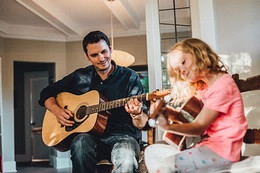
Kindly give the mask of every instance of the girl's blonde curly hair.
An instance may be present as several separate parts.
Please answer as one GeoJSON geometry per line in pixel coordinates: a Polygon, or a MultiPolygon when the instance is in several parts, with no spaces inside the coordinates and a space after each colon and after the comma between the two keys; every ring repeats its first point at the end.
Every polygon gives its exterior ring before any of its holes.
{"type": "MultiPolygon", "coordinates": [[[[178,50],[183,52],[184,53],[188,53],[192,55],[193,59],[193,64],[197,69],[200,75],[208,71],[213,74],[214,73],[218,73],[222,72],[227,73],[227,68],[220,59],[220,58],[206,43],[199,39],[194,38],[190,38],[185,40],[184,40],[174,45],[170,52],[171,54],[174,50],[178,50]]],[[[186,101],[190,98],[195,95],[197,89],[202,88],[203,88],[204,84],[203,81],[193,82],[186,81],[181,78],[179,73],[174,70],[170,65],[170,59],[168,55],[167,65],[168,73],[170,78],[170,82],[172,87],[172,94],[173,103],[178,104],[186,101]]]]}

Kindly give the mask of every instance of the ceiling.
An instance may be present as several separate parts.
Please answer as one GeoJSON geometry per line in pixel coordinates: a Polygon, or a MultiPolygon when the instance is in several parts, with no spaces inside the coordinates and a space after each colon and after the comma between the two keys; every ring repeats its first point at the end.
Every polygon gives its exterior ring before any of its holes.
{"type": "MultiPolygon", "coordinates": [[[[34,39],[41,40],[68,41],[81,40],[85,34],[93,30],[101,30],[109,36],[111,35],[111,30],[113,30],[114,37],[138,35],[144,35],[146,31],[145,22],[145,0],[114,0],[112,3],[107,0],[0,0],[0,36],[6,38],[34,39]],[[111,28],[111,21],[113,24],[113,28],[111,28]]],[[[172,0],[160,0],[161,2],[160,7],[167,8],[172,5],[172,0]]],[[[187,1],[179,0],[179,5],[186,5],[187,1]]],[[[170,15],[164,15],[160,15],[166,20],[173,20],[171,19],[167,19],[170,15]]],[[[183,14],[178,18],[188,18],[188,14],[183,14]]]]}

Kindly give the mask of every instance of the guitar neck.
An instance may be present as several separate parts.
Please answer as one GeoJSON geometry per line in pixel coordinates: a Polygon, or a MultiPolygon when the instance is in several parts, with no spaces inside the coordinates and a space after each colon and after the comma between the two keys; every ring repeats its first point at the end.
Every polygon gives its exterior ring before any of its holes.
{"type": "Polygon", "coordinates": [[[105,111],[116,108],[124,106],[131,98],[136,98],[140,101],[142,101],[146,100],[146,94],[141,94],[143,95],[139,95],[125,98],[111,101],[106,102],[98,104],[99,105],[94,105],[86,107],[86,114],[91,114],[100,112],[105,111]]]}

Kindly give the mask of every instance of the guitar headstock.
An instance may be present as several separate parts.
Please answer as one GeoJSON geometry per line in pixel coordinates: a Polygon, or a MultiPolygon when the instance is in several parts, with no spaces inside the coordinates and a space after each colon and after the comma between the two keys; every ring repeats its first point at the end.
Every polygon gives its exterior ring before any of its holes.
{"type": "Polygon", "coordinates": [[[147,100],[154,101],[156,101],[158,99],[163,99],[165,96],[170,94],[171,93],[171,89],[167,89],[163,90],[158,90],[147,94],[147,100]]]}

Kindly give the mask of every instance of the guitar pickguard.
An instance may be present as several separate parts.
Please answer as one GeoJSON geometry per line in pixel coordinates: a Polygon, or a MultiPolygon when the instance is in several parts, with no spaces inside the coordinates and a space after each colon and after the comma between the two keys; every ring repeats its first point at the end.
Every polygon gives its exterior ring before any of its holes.
{"type": "MultiPolygon", "coordinates": [[[[67,126],[65,127],[65,131],[69,132],[75,129],[83,123],[87,118],[86,118],[82,121],[79,122],[75,121],[76,120],[72,117],[68,120],[73,121],[74,121],[74,124],[71,126],[67,126]]],[[[88,115],[87,116],[88,118],[88,115]]]]}

